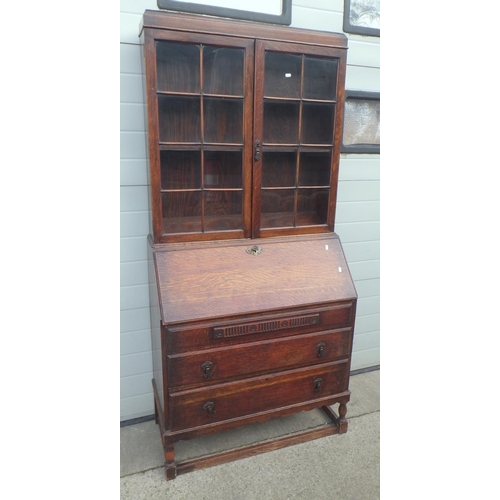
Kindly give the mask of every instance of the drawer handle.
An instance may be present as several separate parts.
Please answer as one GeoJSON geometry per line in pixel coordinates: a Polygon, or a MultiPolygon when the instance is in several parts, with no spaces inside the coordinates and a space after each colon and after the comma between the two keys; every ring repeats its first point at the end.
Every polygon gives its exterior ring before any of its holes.
{"type": "Polygon", "coordinates": [[[323,358],[325,354],[324,351],[326,347],[326,343],[325,342],[321,342],[316,345],[317,353],[317,357],[319,358],[323,358]]]}
{"type": "Polygon", "coordinates": [[[321,387],[323,382],[323,379],[322,378],[318,378],[314,380],[314,392],[319,392],[321,391],[321,387]]]}
{"type": "Polygon", "coordinates": [[[214,417],[215,415],[215,403],[211,401],[207,402],[203,405],[203,410],[207,411],[209,417],[214,417]]]}
{"type": "Polygon", "coordinates": [[[204,379],[210,379],[212,376],[213,363],[209,361],[205,361],[201,366],[202,372],[203,370],[203,375],[204,379]]]}

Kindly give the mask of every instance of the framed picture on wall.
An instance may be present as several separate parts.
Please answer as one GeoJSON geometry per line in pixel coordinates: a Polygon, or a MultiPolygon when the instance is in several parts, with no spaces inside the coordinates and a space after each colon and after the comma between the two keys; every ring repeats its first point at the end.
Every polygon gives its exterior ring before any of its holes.
{"type": "Polygon", "coordinates": [[[210,15],[235,19],[240,19],[277,24],[290,25],[291,23],[292,0],[182,0],[157,0],[157,4],[159,9],[169,10],[210,15]]]}
{"type": "Polygon", "coordinates": [[[343,31],[347,33],[360,34],[360,35],[380,37],[380,0],[344,0],[344,8],[343,31]]]}
{"type": "Polygon", "coordinates": [[[341,153],[363,153],[380,154],[380,92],[370,92],[346,90],[345,94],[344,117],[344,123],[341,148],[341,153]]]}

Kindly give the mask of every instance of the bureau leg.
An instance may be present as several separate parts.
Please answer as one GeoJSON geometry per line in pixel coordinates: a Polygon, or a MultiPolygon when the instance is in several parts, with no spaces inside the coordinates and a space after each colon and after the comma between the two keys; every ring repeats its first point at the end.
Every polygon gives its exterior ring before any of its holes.
{"type": "Polygon", "coordinates": [[[164,439],[164,446],[165,468],[165,474],[167,481],[176,478],[177,474],[177,467],[175,463],[175,452],[173,444],[168,443],[164,439]]]}
{"type": "Polygon", "coordinates": [[[347,432],[348,425],[347,421],[345,417],[347,412],[347,405],[344,403],[340,403],[338,408],[339,416],[338,422],[339,434],[341,434],[347,432]]]}

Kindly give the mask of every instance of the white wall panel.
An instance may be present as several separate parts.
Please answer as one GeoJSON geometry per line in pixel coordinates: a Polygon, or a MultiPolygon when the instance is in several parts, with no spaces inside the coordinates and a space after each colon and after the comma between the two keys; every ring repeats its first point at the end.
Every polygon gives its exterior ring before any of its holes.
{"type": "Polygon", "coordinates": [[[379,241],[363,241],[361,242],[347,243],[343,243],[343,247],[346,258],[349,263],[359,261],[380,259],[380,245],[379,241]]]}
{"type": "Polygon", "coordinates": [[[370,260],[366,261],[355,262],[349,263],[349,267],[352,277],[355,282],[362,280],[371,279],[380,277],[380,267],[379,260],[370,260]]]}
{"type": "Polygon", "coordinates": [[[148,284],[148,265],[147,261],[138,261],[136,262],[122,262],[120,265],[120,286],[126,286],[139,285],[148,284]]]}
{"type": "Polygon", "coordinates": [[[120,43],[120,71],[122,75],[127,74],[131,74],[142,75],[141,60],[141,49],[139,43],[139,38],[133,43],[120,43]]]}
{"type": "Polygon", "coordinates": [[[379,155],[363,155],[366,157],[359,157],[362,155],[355,155],[341,154],[339,173],[339,181],[370,180],[380,180],[380,164],[379,155]]]}
{"type": "Polygon", "coordinates": [[[120,363],[121,377],[125,377],[134,375],[138,375],[151,372],[152,368],[152,359],[151,352],[143,352],[126,355],[122,355],[120,359],[120,363]]]}
{"type": "Polygon", "coordinates": [[[120,334],[120,354],[123,355],[133,354],[143,352],[151,352],[151,333],[149,328],[145,330],[141,330],[130,332],[125,332],[120,334]]]}
{"type": "Polygon", "coordinates": [[[376,200],[380,200],[380,182],[373,180],[365,180],[361,181],[339,181],[338,186],[337,202],[346,202],[359,201],[376,200]]]}
{"type": "MultiPolygon", "coordinates": [[[[130,13],[122,12],[120,16],[120,42],[124,43],[135,44],[139,44],[139,28],[142,17],[142,13],[130,13]]],[[[153,8],[156,9],[156,6],[153,8]]]]}
{"type": "Polygon", "coordinates": [[[156,0],[121,0],[120,49],[120,117],[121,133],[120,150],[121,154],[120,175],[121,190],[120,194],[121,254],[121,266],[120,270],[121,286],[120,304],[121,308],[121,419],[129,419],[151,414],[154,410],[151,384],[152,372],[147,249],[147,236],[149,232],[148,181],[144,109],[145,105],[141,59],[142,55],[139,44],[139,22],[145,9],[157,9],[156,0]]]}
{"type": "Polygon", "coordinates": [[[360,297],[358,301],[357,308],[357,315],[359,316],[375,314],[378,314],[380,310],[380,296],[373,296],[371,297],[360,297]]]}
{"type": "Polygon", "coordinates": [[[355,334],[359,334],[374,331],[380,331],[380,315],[378,312],[377,314],[363,315],[356,318],[355,329],[355,334]]]}
{"type": "Polygon", "coordinates": [[[147,186],[148,182],[148,178],[147,163],[146,159],[122,159],[120,162],[120,182],[121,186],[133,186],[138,185],[147,186]]]}
{"type": "Polygon", "coordinates": [[[143,90],[143,80],[142,75],[138,74],[121,74],[120,79],[120,99],[121,103],[136,103],[142,105],[144,110],[144,102],[145,102],[143,90]]]}
{"type": "Polygon", "coordinates": [[[120,154],[122,159],[146,159],[146,132],[136,132],[122,131],[120,135],[120,154]]]}
{"type": "Polygon", "coordinates": [[[120,11],[130,13],[137,13],[141,14],[147,9],[157,10],[157,0],[120,0],[120,11]]]}
{"type": "Polygon", "coordinates": [[[147,245],[146,236],[142,237],[122,237],[120,240],[120,254],[121,262],[142,261],[147,259],[147,253],[148,248],[147,245]]]}
{"type": "Polygon", "coordinates": [[[346,73],[346,89],[351,90],[359,90],[375,92],[380,92],[380,69],[378,68],[362,66],[354,66],[349,64],[349,55],[348,57],[348,63],[346,73]]]}
{"type": "Polygon", "coordinates": [[[358,351],[359,350],[353,351],[351,367],[354,369],[359,369],[372,367],[380,364],[380,348],[378,347],[376,348],[358,351]]]}
{"type": "Polygon", "coordinates": [[[122,186],[120,189],[120,208],[122,212],[135,211],[148,211],[148,190],[147,186],[122,186]]]}
{"type": "Polygon", "coordinates": [[[142,236],[148,233],[149,227],[150,211],[134,211],[132,212],[126,212],[120,214],[120,229],[122,237],[135,236],[142,236]]]}
{"type": "Polygon", "coordinates": [[[150,311],[148,306],[143,308],[136,308],[128,310],[124,310],[120,311],[120,329],[121,333],[128,333],[148,329],[146,330],[150,330],[150,311]]]}
{"type": "Polygon", "coordinates": [[[364,297],[379,296],[380,290],[380,279],[363,280],[355,283],[355,284],[358,295],[360,298],[364,297]]]}
{"type": "MultiPolygon", "coordinates": [[[[378,43],[374,43],[371,41],[360,41],[353,38],[349,38],[348,43],[348,54],[347,61],[348,65],[352,66],[369,67],[378,69],[380,66],[380,48],[378,43]]],[[[368,40],[368,37],[364,38],[368,40]]],[[[374,39],[378,41],[378,38],[374,39]]]]}
{"type": "Polygon", "coordinates": [[[342,32],[343,16],[341,12],[336,12],[325,10],[318,11],[317,9],[297,6],[293,5],[292,12],[292,21],[291,26],[299,28],[310,29],[325,31],[342,32]]]}
{"type": "Polygon", "coordinates": [[[149,305],[149,285],[133,285],[129,286],[122,286],[120,289],[120,310],[127,310],[137,308],[147,308],[149,305]]]}
{"type": "Polygon", "coordinates": [[[337,223],[352,222],[357,222],[375,220],[380,220],[380,205],[379,201],[352,201],[350,202],[338,202],[337,206],[336,219],[337,223]]]}
{"type": "Polygon", "coordinates": [[[125,102],[120,105],[120,125],[122,131],[141,132],[145,132],[146,128],[145,123],[145,119],[144,115],[145,109],[145,105],[141,103],[135,103],[125,102]]]}
{"type": "Polygon", "coordinates": [[[120,397],[123,398],[132,397],[138,394],[147,394],[151,390],[152,384],[151,380],[153,378],[149,372],[141,374],[130,376],[122,377],[120,387],[120,397]]]}
{"type": "Polygon", "coordinates": [[[343,8],[344,0],[293,0],[293,8],[296,8],[297,6],[306,7],[314,9],[319,10],[333,11],[343,13],[343,8]]]}
{"type": "Polygon", "coordinates": [[[340,236],[342,243],[359,242],[363,241],[380,240],[380,225],[378,221],[371,221],[369,222],[347,223],[339,223],[335,225],[336,233],[340,236]]]}
{"type": "MultiPolygon", "coordinates": [[[[152,372],[147,263],[147,236],[149,232],[148,183],[144,113],[143,79],[138,31],[143,12],[147,9],[157,10],[156,0],[121,0],[120,31],[120,119],[121,129],[120,152],[120,184],[121,188],[120,209],[121,308],[120,315],[121,347],[121,419],[125,420],[153,414],[153,403],[151,385],[152,372]]],[[[380,162],[379,155],[341,154],[336,230],[340,237],[354,278],[359,298],[356,322],[352,370],[380,364],[379,340],[380,330],[380,275],[379,218],[380,162]]],[[[349,47],[347,63],[346,88],[354,90],[380,91],[380,44],[378,38],[347,34],[349,47]]],[[[292,26],[329,31],[342,31],[344,0],[293,0],[292,26]]]]}
{"type": "MultiPolygon", "coordinates": [[[[154,414],[154,406],[152,392],[152,388],[148,393],[125,398],[121,398],[120,406],[121,420],[127,420],[141,417],[154,414]]],[[[126,384],[126,378],[121,382],[126,384]]]]}
{"type": "Polygon", "coordinates": [[[378,331],[373,332],[369,332],[361,334],[354,335],[353,346],[353,350],[358,351],[376,348],[380,347],[380,335],[378,331]]]}

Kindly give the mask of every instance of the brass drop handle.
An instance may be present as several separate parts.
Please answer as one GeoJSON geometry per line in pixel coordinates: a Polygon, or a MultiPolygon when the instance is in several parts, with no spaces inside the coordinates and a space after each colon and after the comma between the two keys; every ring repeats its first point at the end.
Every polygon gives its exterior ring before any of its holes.
{"type": "Polygon", "coordinates": [[[209,417],[214,417],[215,415],[215,403],[211,401],[207,401],[203,406],[203,410],[207,411],[209,417]]]}
{"type": "Polygon", "coordinates": [[[321,391],[321,387],[323,382],[323,379],[322,378],[318,378],[314,380],[314,392],[319,392],[321,391]]]}
{"type": "Polygon", "coordinates": [[[317,357],[319,358],[323,358],[325,354],[324,351],[326,347],[326,343],[325,342],[321,342],[316,345],[317,353],[317,357]]]}
{"type": "Polygon", "coordinates": [[[210,379],[212,376],[213,363],[209,361],[205,361],[201,366],[201,368],[203,372],[203,378],[206,379],[210,379]]]}

